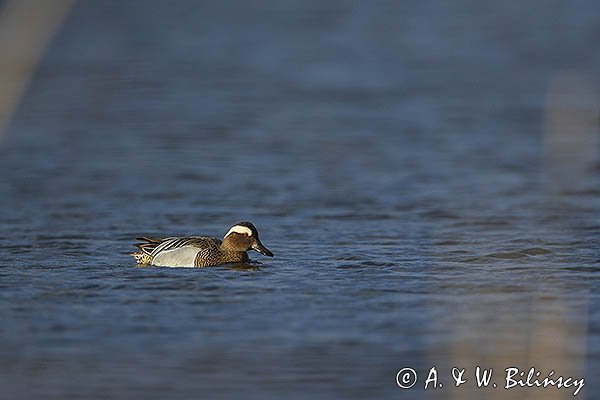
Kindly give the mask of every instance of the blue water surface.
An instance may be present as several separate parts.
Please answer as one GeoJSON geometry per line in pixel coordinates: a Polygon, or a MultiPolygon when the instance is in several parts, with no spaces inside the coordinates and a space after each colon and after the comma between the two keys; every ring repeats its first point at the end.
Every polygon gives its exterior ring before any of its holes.
{"type": "Polygon", "coordinates": [[[227,1],[223,2],[147,1],[89,1],[76,3],[42,59],[13,118],[0,139],[0,398],[91,399],[273,399],[534,398],[573,398],[573,389],[502,389],[504,368],[513,366],[587,379],[578,399],[598,397],[600,369],[600,243],[598,142],[600,3],[590,1],[454,2],[227,1]],[[276,254],[272,259],[252,252],[252,266],[229,265],[202,269],[138,268],[130,256],[135,236],[208,235],[220,237],[240,219],[255,222],[265,245],[276,254]],[[478,389],[472,379],[475,367],[494,368],[498,388],[478,389]],[[397,387],[395,374],[404,367],[414,368],[420,379],[410,391],[397,387]],[[453,366],[466,368],[470,381],[455,389],[449,372],[453,366]],[[424,390],[425,377],[435,365],[443,388],[424,390]]]}

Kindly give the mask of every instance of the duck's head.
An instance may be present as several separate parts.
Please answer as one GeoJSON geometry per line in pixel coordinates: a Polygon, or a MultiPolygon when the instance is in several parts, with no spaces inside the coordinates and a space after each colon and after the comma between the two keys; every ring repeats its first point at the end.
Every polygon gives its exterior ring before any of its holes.
{"type": "Polygon", "coordinates": [[[259,238],[257,230],[253,224],[244,220],[232,226],[224,236],[223,243],[226,248],[236,251],[243,251],[254,250],[266,256],[273,257],[273,253],[262,244],[259,238]]]}

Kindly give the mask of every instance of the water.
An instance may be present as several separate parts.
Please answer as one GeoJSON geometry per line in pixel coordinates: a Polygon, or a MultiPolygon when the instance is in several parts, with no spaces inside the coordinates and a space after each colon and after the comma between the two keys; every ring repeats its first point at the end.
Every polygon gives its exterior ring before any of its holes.
{"type": "Polygon", "coordinates": [[[592,1],[508,4],[395,2],[349,4],[344,2],[224,2],[218,4],[92,1],[77,3],[49,48],[0,143],[0,247],[0,382],[3,398],[247,398],[572,398],[573,389],[476,389],[472,376],[475,367],[494,368],[499,387],[506,367],[514,366],[587,379],[578,399],[598,397],[600,369],[598,146],[598,4],[592,1]],[[136,268],[128,255],[135,235],[221,235],[238,220],[253,220],[275,259],[252,253],[253,269],[233,265],[204,269],[136,268]],[[396,372],[410,366],[419,373],[419,383],[409,391],[396,386],[396,372]],[[466,368],[470,382],[455,389],[449,372],[452,366],[466,368]],[[444,388],[423,390],[425,376],[435,365],[444,388]]]}

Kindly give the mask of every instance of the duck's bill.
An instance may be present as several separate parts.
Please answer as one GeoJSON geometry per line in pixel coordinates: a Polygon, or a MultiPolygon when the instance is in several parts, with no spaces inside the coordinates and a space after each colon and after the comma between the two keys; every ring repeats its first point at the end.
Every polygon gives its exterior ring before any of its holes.
{"type": "Polygon", "coordinates": [[[275,255],[261,243],[256,243],[252,248],[263,255],[267,256],[272,257],[275,255]]]}

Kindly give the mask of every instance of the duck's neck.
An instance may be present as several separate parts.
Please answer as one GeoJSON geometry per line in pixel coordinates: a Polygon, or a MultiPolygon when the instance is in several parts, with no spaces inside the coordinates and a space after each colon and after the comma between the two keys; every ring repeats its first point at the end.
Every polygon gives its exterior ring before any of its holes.
{"type": "Polygon", "coordinates": [[[223,252],[232,253],[245,253],[245,251],[239,251],[241,250],[235,248],[228,240],[223,240],[220,246],[220,250],[223,252]]]}
{"type": "Polygon", "coordinates": [[[248,257],[246,247],[247,244],[240,240],[244,238],[235,237],[239,235],[231,234],[234,236],[226,236],[223,240],[220,246],[220,250],[225,258],[230,262],[235,262],[248,261],[248,257]]]}
{"type": "Polygon", "coordinates": [[[245,262],[249,260],[249,258],[246,251],[240,251],[225,243],[221,243],[220,249],[224,262],[245,262]]]}

